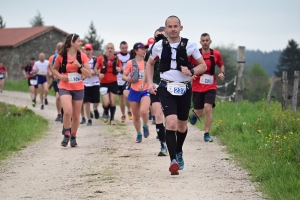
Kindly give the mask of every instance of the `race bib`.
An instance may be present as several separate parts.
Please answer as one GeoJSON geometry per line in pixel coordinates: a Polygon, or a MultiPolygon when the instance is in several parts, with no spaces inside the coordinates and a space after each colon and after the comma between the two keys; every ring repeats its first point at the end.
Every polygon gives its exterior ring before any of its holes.
{"type": "Polygon", "coordinates": [[[37,79],[30,79],[30,84],[33,85],[37,85],[37,79]]]}
{"type": "Polygon", "coordinates": [[[139,80],[143,80],[144,76],[144,70],[139,70],[139,74],[138,78],[139,80]]]}
{"type": "Polygon", "coordinates": [[[73,73],[68,73],[68,77],[69,83],[76,83],[81,81],[82,79],[82,77],[79,73],[75,72],[73,73]]]}
{"type": "Polygon", "coordinates": [[[36,73],[39,75],[46,75],[47,73],[47,69],[43,68],[39,68],[38,72],[36,73]]]}
{"type": "Polygon", "coordinates": [[[167,91],[173,95],[178,96],[180,96],[186,93],[186,84],[182,83],[174,82],[170,82],[172,83],[167,83],[167,91]]]}
{"type": "Polygon", "coordinates": [[[103,95],[107,94],[108,90],[108,88],[106,87],[100,87],[100,91],[99,89],[101,95],[103,95]]]}
{"type": "Polygon", "coordinates": [[[214,76],[212,75],[204,74],[200,77],[200,81],[198,81],[202,84],[210,85],[214,83],[214,76]]]}
{"type": "Polygon", "coordinates": [[[125,81],[121,80],[117,80],[118,84],[118,86],[123,86],[125,83],[125,81]]]}
{"type": "Polygon", "coordinates": [[[0,73],[0,78],[4,78],[4,73],[0,73]]]}

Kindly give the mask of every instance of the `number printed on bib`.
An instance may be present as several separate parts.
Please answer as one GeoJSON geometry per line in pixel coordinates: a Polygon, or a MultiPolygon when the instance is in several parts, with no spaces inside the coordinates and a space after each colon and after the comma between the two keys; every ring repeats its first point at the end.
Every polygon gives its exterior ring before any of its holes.
{"type": "Polygon", "coordinates": [[[81,75],[79,73],[75,72],[73,73],[68,73],[68,77],[69,83],[76,83],[81,81],[82,79],[81,80],[81,75]]]}
{"type": "Polygon", "coordinates": [[[138,79],[141,80],[143,79],[144,75],[144,70],[140,70],[139,72],[139,76],[138,79]]]}
{"type": "Polygon", "coordinates": [[[204,75],[200,76],[200,81],[198,81],[202,84],[210,85],[214,83],[214,76],[213,75],[203,74],[204,75]]]}
{"type": "Polygon", "coordinates": [[[180,96],[186,93],[186,84],[182,83],[174,82],[170,83],[168,83],[167,86],[167,91],[171,93],[173,95],[180,96]]]}
{"type": "Polygon", "coordinates": [[[30,79],[30,84],[33,85],[37,85],[37,80],[35,79],[30,79]]]}
{"type": "Polygon", "coordinates": [[[4,78],[4,73],[0,73],[0,78],[4,78]]]}

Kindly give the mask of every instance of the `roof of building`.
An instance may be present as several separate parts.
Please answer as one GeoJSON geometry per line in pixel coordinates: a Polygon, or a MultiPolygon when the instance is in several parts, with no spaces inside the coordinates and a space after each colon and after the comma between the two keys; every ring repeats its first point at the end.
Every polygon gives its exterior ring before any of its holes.
{"type": "Polygon", "coordinates": [[[0,47],[15,47],[20,45],[37,37],[54,29],[61,33],[65,35],[69,34],[53,26],[39,26],[37,27],[15,28],[1,28],[0,31],[0,47]]]}

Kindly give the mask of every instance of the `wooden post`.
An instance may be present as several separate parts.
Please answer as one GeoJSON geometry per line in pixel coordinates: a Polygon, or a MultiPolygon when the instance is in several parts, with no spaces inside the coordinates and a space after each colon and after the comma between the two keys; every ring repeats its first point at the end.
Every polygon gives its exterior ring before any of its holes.
{"type": "Polygon", "coordinates": [[[235,97],[235,102],[241,102],[243,99],[244,81],[243,73],[244,69],[245,61],[245,46],[240,46],[238,47],[237,58],[237,73],[236,80],[235,97]]]}
{"type": "Polygon", "coordinates": [[[267,107],[269,107],[270,102],[271,98],[271,94],[273,90],[275,83],[275,79],[276,79],[275,75],[273,75],[271,81],[271,83],[269,91],[267,98],[267,107]]]}
{"type": "Polygon", "coordinates": [[[299,78],[299,71],[294,71],[294,80],[293,91],[292,104],[292,108],[293,112],[296,112],[297,108],[297,96],[298,92],[299,78]]]}
{"type": "Polygon", "coordinates": [[[286,110],[287,108],[287,103],[288,87],[287,72],[288,71],[283,71],[282,76],[282,110],[286,110]]]}

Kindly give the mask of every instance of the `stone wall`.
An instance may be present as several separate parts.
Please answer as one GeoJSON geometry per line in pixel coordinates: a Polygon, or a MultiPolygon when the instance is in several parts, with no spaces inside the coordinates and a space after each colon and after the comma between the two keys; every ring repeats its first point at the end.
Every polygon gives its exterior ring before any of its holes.
{"type": "Polygon", "coordinates": [[[0,48],[0,59],[7,68],[8,69],[9,79],[22,79],[23,77],[21,70],[21,66],[25,66],[30,62],[30,58],[35,57],[38,61],[38,56],[40,52],[44,52],[47,60],[55,52],[56,44],[59,42],[65,42],[66,35],[53,29],[52,30],[42,35],[37,37],[14,48],[10,47],[0,48]]]}

